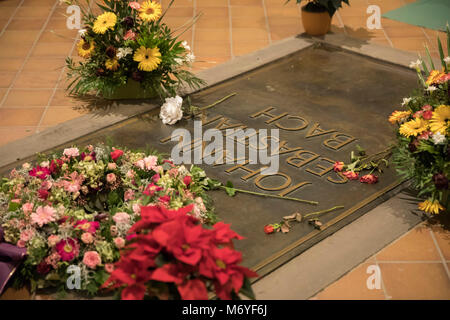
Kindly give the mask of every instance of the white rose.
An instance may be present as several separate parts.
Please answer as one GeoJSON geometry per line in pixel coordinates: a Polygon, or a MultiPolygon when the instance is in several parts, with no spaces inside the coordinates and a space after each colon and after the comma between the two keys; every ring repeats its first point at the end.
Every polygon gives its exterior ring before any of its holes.
{"type": "Polygon", "coordinates": [[[195,55],[191,53],[188,53],[185,57],[185,61],[189,64],[193,63],[195,60],[195,55]]]}
{"type": "Polygon", "coordinates": [[[181,97],[177,96],[174,98],[166,98],[165,103],[161,106],[160,117],[161,118],[163,123],[166,124],[172,125],[174,124],[181,119],[183,115],[182,108],[182,103],[183,99],[181,97]]]}
{"type": "Polygon", "coordinates": [[[125,48],[119,48],[117,53],[116,56],[119,60],[125,57],[130,54],[132,54],[133,50],[131,48],[127,47],[125,48]]]}
{"type": "Polygon", "coordinates": [[[432,140],[434,144],[438,145],[440,144],[444,144],[446,141],[446,139],[445,135],[444,135],[439,132],[436,133],[432,135],[432,140]]]}

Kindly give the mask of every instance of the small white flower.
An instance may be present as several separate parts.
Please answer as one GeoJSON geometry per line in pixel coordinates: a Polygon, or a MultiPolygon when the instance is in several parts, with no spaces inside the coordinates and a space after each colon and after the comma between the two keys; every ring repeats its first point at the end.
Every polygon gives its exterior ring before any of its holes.
{"type": "Polygon", "coordinates": [[[409,66],[410,68],[415,69],[420,68],[421,64],[422,63],[420,59],[416,60],[418,61],[412,61],[409,66]]]}
{"type": "Polygon", "coordinates": [[[437,87],[431,85],[425,90],[428,91],[431,93],[435,91],[436,89],[437,91],[437,87]]]}
{"type": "Polygon", "coordinates": [[[87,32],[87,29],[80,29],[78,32],[80,36],[84,36],[87,32]]]}
{"type": "Polygon", "coordinates": [[[44,161],[40,163],[40,166],[43,167],[49,167],[50,163],[49,161],[44,161]]]}
{"type": "Polygon", "coordinates": [[[181,119],[183,115],[182,108],[181,109],[183,100],[181,97],[177,96],[173,98],[167,98],[165,99],[165,103],[161,106],[160,117],[161,118],[163,123],[166,124],[172,125],[174,124],[181,119]]]}
{"type": "Polygon", "coordinates": [[[403,98],[402,106],[408,105],[408,103],[413,99],[409,97],[407,98],[403,98]]]}
{"type": "Polygon", "coordinates": [[[440,144],[444,144],[446,142],[446,138],[445,135],[444,135],[439,132],[438,132],[432,135],[432,137],[433,143],[437,145],[440,144]]]}
{"type": "Polygon", "coordinates": [[[178,65],[182,65],[184,60],[180,58],[176,58],[174,59],[175,63],[177,63],[178,65]]]}
{"type": "Polygon", "coordinates": [[[119,48],[117,52],[116,56],[119,60],[125,57],[130,54],[132,54],[133,50],[131,48],[127,47],[125,48],[119,48]]]}
{"type": "Polygon", "coordinates": [[[183,41],[181,44],[182,47],[188,51],[192,50],[191,49],[187,42],[188,41],[183,41]]]}
{"type": "Polygon", "coordinates": [[[450,64],[450,56],[448,56],[443,59],[445,63],[450,64]]]}
{"type": "Polygon", "coordinates": [[[185,58],[185,61],[189,64],[193,63],[195,60],[195,55],[191,53],[188,53],[185,58]]]}

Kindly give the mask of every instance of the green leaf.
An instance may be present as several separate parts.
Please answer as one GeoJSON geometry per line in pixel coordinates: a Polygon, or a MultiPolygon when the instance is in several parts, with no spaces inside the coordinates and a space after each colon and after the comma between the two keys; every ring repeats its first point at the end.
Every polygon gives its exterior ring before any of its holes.
{"type": "Polygon", "coordinates": [[[442,44],[439,37],[437,37],[438,42],[438,46],[440,57],[441,63],[446,73],[447,71],[448,73],[447,66],[447,65],[445,61],[444,60],[445,56],[444,55],[442,44]]]}
{"type": "Polygon", "coordinates": [[[251,283],[249,279],[245,277],[243,285],[241,288],[240,293],[246,296],[247,297],[252,300],[256,300],[255,295],[251,286],[251,283]]]}
{"type": "Polygon", "coordinates": [[[19,209],[20,205],[19,203],[11,202],[9,204],[8,211],[13,212],[19,209]]]}
{"type": "Polygon", "coordinates": [[[428,45],[425,45],[425,49],[429,60],[430,61],[430,65],[433,71],[434,69],[435,71],[435,66],[429,51],[428,45]]]}
{"type": "Polygon", "coordinates": [[[236,194],[236,190],[233,186],[232,182],[231,181],[227,181],[226,185],[224,187],[227,194],[231,197],[235,195],[236,194]]]}

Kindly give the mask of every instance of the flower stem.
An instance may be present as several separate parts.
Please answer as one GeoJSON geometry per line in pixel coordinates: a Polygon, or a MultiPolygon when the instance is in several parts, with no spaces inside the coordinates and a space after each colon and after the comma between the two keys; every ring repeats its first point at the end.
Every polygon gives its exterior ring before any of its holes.
{"type": "MultiPolygon", "coordinates": [[[[287,200],[295,201],[299,202],[306,203],[313,205],[317,205],[318,203],[319,202],[307,200],[289,197],[286,197],[277,195],[262,193],[246,190],[234,188],[233,189],[238,192],[261,196],[287,200]]],[[[222,189],[226,189],[226,187],[225,186],[221,186],[222,189]]]]}
{"type": "Polygon", "coordinates": [[[334,206],[334,207],[324,210],[310,213],[303,216],[303,217],[307,218],[306,217],[313,215],[317,215],[333,211],[338,209],[342,209],[345,207],[343,206],[334,206]]]}

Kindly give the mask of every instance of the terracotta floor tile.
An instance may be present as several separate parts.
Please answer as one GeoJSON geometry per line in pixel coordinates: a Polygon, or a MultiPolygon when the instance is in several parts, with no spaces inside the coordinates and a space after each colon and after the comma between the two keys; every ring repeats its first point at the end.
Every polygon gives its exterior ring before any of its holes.
{"type": "Polygon", "coordinates": [[[0,9],[0,19],[9,19],[12,15],[16,9],[16,7],[5,7],[4,9],[3,7],[1,11],[0,9]]]}
{"type": "Polygon", "coordinates": [[[283,17],[285,18],[273,17],[272,16],[268,18],[269,26],[269,28],[278,27],[283,27],[293,29],[291,28],[297,27],[301,27],[302,23],[300,19],[296,17],[283,17]]]}
{"type": "Polygon", "coordinates": [[[260,7],[239,6],[238,6],[232,6],[231,9],[231,13],[232,17],[246,17],[249,19],[264,17],[264,10],[262,6],[260,7]]]}
{"type": "Polygon", "coordinates": [[[228,5],[228,0],[196,0],[197,7],[227,7],[228,5]]]}
{"type": "Polygon", "coordinates": [[[439,227],[433,227],[433,232],[440,249],[445,259],[450,261],[450,231],[448,230],[444,230],[443,228],[439,227]]]}
{"type": "Polygon", "coordinates": [[[0,88],[6,88],[10,86],[16,74],[16,72],[0,72],[0,88]]]}
{"type": "Polygon", "coordinates": [[[284,7],[278,8],[272,7],[268,7],[267,10],[267,15],[271,18],[294,17],[300,20],[301,20],[301,15],[298,9],[299,8],[291,7],[284,7]]]}
{"type": "Polygon", "coordinates": [[[54,72],[61,71],[61,70],[65,65],[65,57],[63,58],[56,58],[36,57],[32,57],[27,60],[23,70],[25,72],[37,72],[41,71],[48,72],[54,72]]]}
{"type": "Polygon", "coordinates": [[[271,33],[271,39],[274,41],[279,40],[300,34],[304,32],[304,30],[302,26],[272,26],[270,27],[271,33]]]}
{"type": "Polygon", "coordinates": [[[39,122],[43,112],[45,108],[35,108],[37,107],[29,108],[10,108],[2,107],[0,110],[0,127],[26,126],[36,126],[39,122]]]}
{"type": "Polygon", "coordinates": [[[35,47],[31,53],[31,57],[61,57],[65,58],[69,55],[71,50],[72,50],[73,44],[72,42],[39,42],[35,47]]]}
{"type": "Polygon", "coordinates": [[[380,300],[384,300],[385,296],[382,287],[372,289],[368,289],[367,282],[368,278],[374,273],[372,272],[367,273],[367,268],[373,264],[363,263],[326,288],[315,297],[316,299],[343,300],[349,299],[356,300],[374,300],[372,299],[380,300]]]}
{"type": "Polygon", "coordinates": [[[211,68],[229,60],[230,60],[230,57],[221,57],[223,58],[217,57],[203,57],[197,56],[196,61],[193,66],[193,70],[202,70],[211,68]]]}
{"type": "Polygon", "coordinates": [[[450,281],[442,264],[410,263],[412,264],[379,264],[387,294],[394,299],[450,299],[450,281]]]}
{"type": "Polygon", "coordinates": [[[78,32],[75,30],[71,30],[67,29],[65,30],[44,30],[42,34],[39,39],[40,42],[68,42],[73,43],[77,37],[78,32]]]}
{"type": "Polygon", "coordinates": [[[1,37],[0,38],[0,44],[5,45],[11,46],[13,44],[33,43],[36,39],[39,33],[39,30],[29,30],[19,31],[15,30],[17,31],[5,31],[1,37]]]}
{"type": "Polygon", "coordinates": [[[4,96],[6,93],[8,89],[6,88],[0,88],[0,101],[2,101],[4,97],[4,96]]]}
{"type": "Polygon", "coordinates": [[[207,19],[215,17],[228,17],[229,13],[229,11],[228,7],[205,7],[197,6],[196,12],[197,14],[201,13],[203,14],[203,18],[207,19]]]}
{"type": "Polygon", "coordinates": [[[241,17],[237,17],[239,18],[232,18],[232,27],[235,28],[266,28],[266,18],[264,17],[260,17],[253,19],[249,19],[241,17]]]}
{"type": "Polygon", "coordinates": [[[48,103],[50,98],[53,91],[51,90],[25,90],[11,89],[3,105],[5,107],[33,106],[46,106],[48,103]]]}
{"type": "Polygon", "coordinates": [[[24,58],[3,58],[1,59],[0,60],[0,72],[5,71],[13,72],[18,70],[21,66],[23,64],[24,58]]]}
{"type": "Polygon", "coordinates": [[[424,36],[425,37],[412,38],[414,37],[404,38],[400,38],[390,37],[391,40],[395,48],[402,50],[415,51],[422,51],[424,48],[425,44],[429,43],[428,44],[430,48],[430,45],[427,38],[424,36]]]}
{"type": "Polygon", "coordinates": [[[195,29],[197,30],[205,28],[208,29],[212,29],[219,28],[217,29],[229,28],[229,19],[228,15],[223,17],[214,17],[214,19],[209,19],[203,15],[199,18],[195,24],[195,29]]]}
{"type": "Polygon", "coordinates": [[[29,6],[21,6],[18,10],[15,16],[17,18],[47,18],[51,10],[51,7],[45,6],[33,6],[35,7],[29,6]]]}
{"type": "Polygon", "coordinates": [[[51,102],[50,101],[50,106],[73,106],[77,105],[81,103],[80,101],[73,97],[69,97],[64,89],[57,89],[55,93],[51,102]]]}
{"type": "Polygon", "coordinates": [[[45,19],[13,19],[9,25],[8,26],[6,30],[41,30],[42,26],[44,25],[45,19]]]}
{"type": "Polygon", "coordinates": [[[231,7],[232,6],[260,6],[262,5],[262,1],[260,0],[230,0],[231,7]]]}
{"type": "Polygon", "coordinates": [[[268,38],[268,33],[266,28],[234,28],[234,26],[232,30],[233,34],[233,40],[238,41],[248,41],[249,39],[256,40],[267,40],[268,38]]]}
{"type": "Polygon", "coordinates": [[[165,19],[165,23],[173,30],[179,28],[183,26],[183,28],[188,26],[192,24],[192,18],[184,17],[167,17],[169,18],[165,19]]]}
{"type": "Polygon", "coordinates": [[[387,1],[383,0],[368,0],[368,4],[371,5],[376,5],[380,6],[382,14],[387,12],[404,6],[406,4],[402,1],[404,0],[391,0],[387,1]]]}
{"type": "Polygon", "coordinates": [[[4,1],[0,1],[0,6],[1,8],[6,7],[16,7],[20,4],[21,0],[2,0],[4,1]]]}
{"type": "Polygon", "coordinates": [[[261,41],[249,41],[245,42],[233,41],[233,52],[235,56],[239,56],[244,55],[249,53],[263,48],[269,45],[269,44],[268,40],[263,40],[261,41]]]}
{"type": "Polygon", "coordinates": [[[221,29],[217,28],[215,29],[196,29],[195,32],[195,41],[200,41],[204,42],[209,41],[229,41],[230,37],[229,30],[229,28],[225,28],[221,29]]]}
{"type": "Polygon", "coordinates": [[[23,5],[24,6],[53,6],[55,3],[55,1],[53,0],[24,0],[23,5]]]}
{"type": "Polygon", "coordinates": [[[388,26],[384,27],[385,32],[386,32],[389,37],[423,37],[425,34],[422,28],[412,26],[408,26],[407,29],[403,24],[402,26],[396,27],[392,27],[388,26]]]}
{"type": "Polygon", "coordinates": [[[22,58],[27,56],[32,46],[31,44],[22,44],[20,45],[16,45],[12,46],[2,47],[2,50],[0,50],[0,58],[22,58]]]}
{"type": "MultiPolygon", "coordinates": [[[[365,17],[359,16],[350,16],[348,17],[342,17],[342,20],[345,26],[348,27],[346,26],[353,28],[366,28],[366,21],[365,17]]],[[[338,18],[336,17],[332,19],[335,20],[338,18]]]]}
{"type": "Polygon", "coordinates": [[[67,19],[65,18],[53,18],[51,19],[50,19],[45,29],[48,30],[65,30],[69,29],[67,26],[67,19]]]}
{"type": "Polygon", "coordinates": [[[19,76],[14,85],[15,88],[53,88],[56,84],[57,80],[60,75],[60,72],[22,72],[19,76]]]}
{"type": "Polygon", "coordinates": [[[60,108],[50,108],[47,110],[45,115],[41,124],[43,126],[53,126],[72,119],[82,116],[84,113],[69,107],[66,108],[64,107],[60,108]]]}
{"type": "Polygon", "coordinates": [[[378,253],[376,255],[377,260],[382,261],[403,261],[407,260],[412,261],[440,261],[440,258],[436,249],[428,228],[415,228],[394,242],[383,249],[378,253]]]}
{"type": "Polygon", "coordinates": [[[194,52],[196,56],[211,57],[217,57],[226,58],[231,56],[231,52],[230,43],[227,39],[223,41],[195,41],[194,52]]]}
{"type": "Polygon", "coordinates": [[[174,7],[170,8],[165,17],[192,17],[194,12],[193,7],[174,7]]]}

